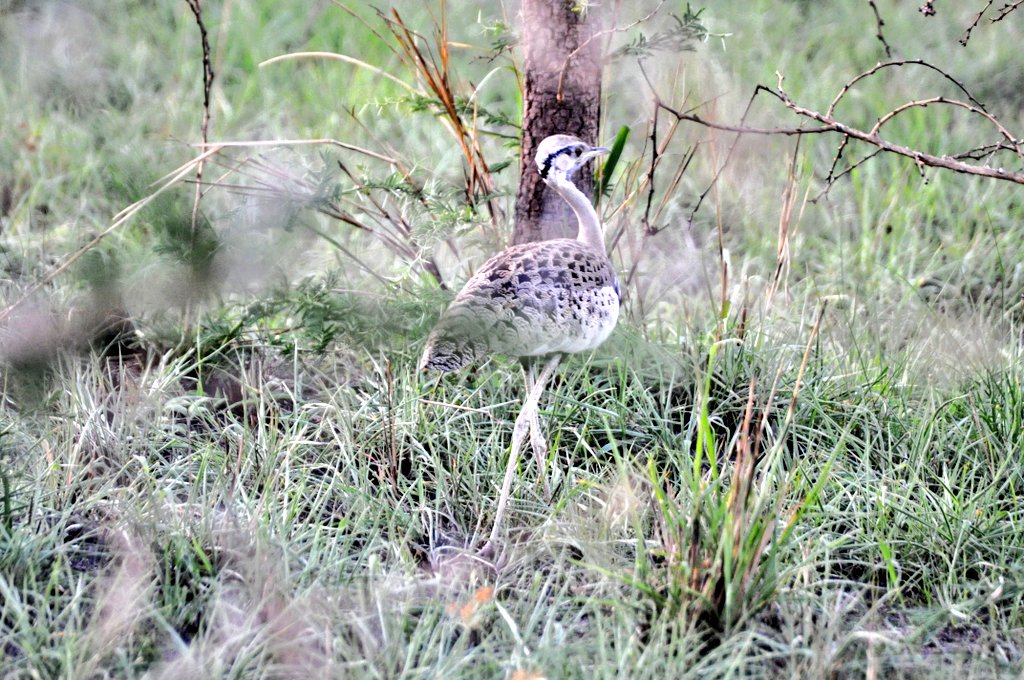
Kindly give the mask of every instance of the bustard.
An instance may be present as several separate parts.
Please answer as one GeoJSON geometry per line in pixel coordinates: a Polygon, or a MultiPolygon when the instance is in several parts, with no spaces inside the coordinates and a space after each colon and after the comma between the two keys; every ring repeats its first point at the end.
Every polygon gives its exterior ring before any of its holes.
{"type": "Polygon", "coordinates": [[[491,353],[522,358],[526,396],[514,426],[508,462],[492,530],[484,551],[492,549],[498,537],[522,445],[528,430],[539,473],[548,491],[545,464],[548,448],[540,426],[538,408],[543,391],[564,353],[580,352],[598,347],[609,335],[617,322],[620,300],[619,284],[606,251],[600,220],[588,197],[573,184],[571,176],[590,160],[609,151],[605,148],[592,146],[570,135],[553,135],[540,142],[535,161],[542,180],[570,205],[579,221],[576,239],[557,239],[516,245],[490,258],[464,286],[429,335],[419,368],[453,372],[491,353]]]}

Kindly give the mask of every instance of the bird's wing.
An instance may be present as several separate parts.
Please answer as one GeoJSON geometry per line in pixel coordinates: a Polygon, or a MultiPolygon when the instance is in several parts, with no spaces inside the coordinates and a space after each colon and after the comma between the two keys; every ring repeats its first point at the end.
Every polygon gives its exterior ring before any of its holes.
{"type": "Polygon", "coordinates": [[[617,287],[614,273],[605,255],[575,240],[558,239],[515,246],[489,259],[466,284],[453,301],[429,337],[421,365],[441,370],[455,370],[482,356],[493,353],[515,356],[535,355],[558,350],[579,336],[587,316],[596,313],[595,302],[606,304],[610,291],[617,287]]]}

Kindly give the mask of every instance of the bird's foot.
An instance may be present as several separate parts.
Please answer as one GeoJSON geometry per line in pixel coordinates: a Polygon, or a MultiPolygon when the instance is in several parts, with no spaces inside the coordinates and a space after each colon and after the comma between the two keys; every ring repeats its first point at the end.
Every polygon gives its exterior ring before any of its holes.
{"type": "Polygon", "coordinates": [[[493,539],[489,539],[480,549],[475,552],[477,556],[494,564],[497,562],[498,551],[497,542],[493,539]]]}

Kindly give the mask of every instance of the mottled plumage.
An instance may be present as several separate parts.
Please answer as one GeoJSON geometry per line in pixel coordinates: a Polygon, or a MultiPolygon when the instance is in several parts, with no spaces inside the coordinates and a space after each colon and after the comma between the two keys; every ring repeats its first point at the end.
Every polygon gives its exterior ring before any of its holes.
{"type": "Polygon", "coordinates": [[[485,551],[494,549],[522,445],[528,430],[535,456],[547,490],[544,466],[548,446],[540,429],[538,406],[545,384],[556,369],[561,355],[594,349],[608,337],[615,325],[619,314],[620,291],[614,269],[606,253],[600,221],[588,198],[571,181],[572,175],[594,157],[608,152],[569,135],[555,135],[540,142],[535,161],[543,181],[567,201],[580,221],[577,239],[558,239],[514,246],[490,258],[471,278],[450,305],[428,337],[420,368],[451,372],[492,354],[520,357],[548,356],[538,377],[536,363],[530,359],[523,365],[527,394],[513,431],[511,449],[493,526],[485,551]]]}
{"type": "Polygon", "coordinates": [[[468,282],[451,304],[429,337],[422,361],[425,368],[452,372],[490,354],[533,357],[556,352],[571,353],[595,348],[607,338],[616,323],[619,307],[619,285],[610,261],[604,253],[574,239],[557,239],[512,247],[488,260],[468,282]]]}

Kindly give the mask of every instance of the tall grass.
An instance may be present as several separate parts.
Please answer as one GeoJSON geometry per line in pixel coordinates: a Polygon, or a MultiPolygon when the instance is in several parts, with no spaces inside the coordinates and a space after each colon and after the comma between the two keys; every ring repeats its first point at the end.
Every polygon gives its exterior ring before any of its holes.
{"type": "MultiPolygon", "coordinates": [[[[626,289],[624,322],[604,348],[566,363],[541,407],[551,445],[552,502],[529,464],[522,468],[510,508],[508,540],[493,564],[472,551],[489,525],[512,421],[522,397],[516,367],[499,359],[443,380],[426,381],[413,370],[421,342],[452,288],[506,237],[514,178],[517,96],[513,17],[493,3],[427,8],[399,3],[394,14],[322,4],[300,14],[270,2],[203,4],[213,54],[210,141],[335,140],[210,150],[198,241],[192,240],[192,185],[202,111],[202,68],[196,24],[186,6],[82,3],[74,23],[109,41],[63,32],[71,60],[40,48],[69,25],[46,4],[0,4],[0,53],[12,76],[0,79],[5,134],[0,138],[5,307],[41,283],[6,323],[0,439],[0,655],[10,677],[120,676],[623,677],[837,676],[988,677],[1020,673],[1022,643],[1020,497],[1024,412],[1021,361],[1021,223],[1016,193],[979,180],[917,171],[900,160],[877,157],[814,202],[837,142],[734,138],[655,116],[650,87],[671,104],[738,120],[754,82],[771,82],[779,69],[792,96],[828,105],[840,83],[882,56],[868,4],[780,2],[707,8],[698,18],[714,37],[690,52],[653,52],[643,61],[619,51],[607,67],[606,130],[630,127],[599,203],[626,289]],[[83,308],[129,315],[112,333],[86,333],[83,308]],[[258,65],[293,52],[332,52],[345,60],[286,59],[258,65]]],[[[982,27],[966,52],[951,50],[968,10],[946,8],[923,29],[916,11],[879,1],[888,40],[899,53],[941,60],[1009,123],[1017,115],[1010,73],[1016,28],[1008,22],[982,27]]],[[[896,120],[890,134],[931,149],[977,143],[966,120],[920,115],[896,120]]],[[[941,83],[892,73],[847,102],[849,119],[859,122],[941,83]]],[[[630,27],[653,7],[621,10],[610,51],[677,25],[665,13],[630,27]]],[[[771,121],[783,112],[758,107],[750,120],[771,121]]]]}

